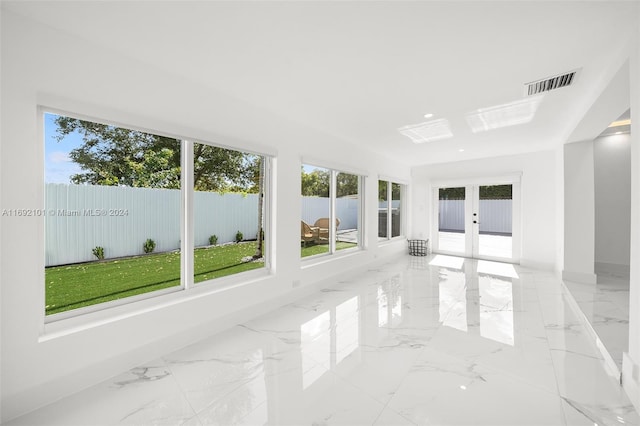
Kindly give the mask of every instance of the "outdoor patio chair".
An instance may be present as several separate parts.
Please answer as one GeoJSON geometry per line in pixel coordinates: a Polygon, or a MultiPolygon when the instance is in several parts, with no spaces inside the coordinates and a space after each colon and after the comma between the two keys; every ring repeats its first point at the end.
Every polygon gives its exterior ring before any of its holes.
{"type": "MultiPolygon", "coordinates": [[[[329,218],[320,218],[315,221],[314,226],[319,229],[319,238],[320,242],[328,242],[329,238],[329,218]]],[[[336,222],[335,229],[337,236],[337,231],[340,221],[337,217],[334,222],[336,222]]]]}
{"type": "Polygon", "coordinates": [[[305,222],[301,220],[301,240],[306,248],[307,242],[316,242],[320,240],[319,232],[319,228],[314,226],[314,228],[305,222]]]}

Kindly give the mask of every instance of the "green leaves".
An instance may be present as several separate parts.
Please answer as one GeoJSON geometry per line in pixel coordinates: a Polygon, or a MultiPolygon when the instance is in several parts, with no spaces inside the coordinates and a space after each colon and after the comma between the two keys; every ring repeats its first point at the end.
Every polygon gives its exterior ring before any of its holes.
{"type": "MultiPolygon", "coordinates": [[[[60,142],[74,132],[82,136],[83,144],[70,152],[69,156],[83,171],[70,177],[73,184],[140,187],[174,189],[180,188],[181,160],[181,140],[114,126],[57,115],[55,122],[57,126],[56,139],[60,142]]],[[[236,192],[258,193],[259,156],[199,143],[194,143],[194,188],[199,191],[236,192]]]]}

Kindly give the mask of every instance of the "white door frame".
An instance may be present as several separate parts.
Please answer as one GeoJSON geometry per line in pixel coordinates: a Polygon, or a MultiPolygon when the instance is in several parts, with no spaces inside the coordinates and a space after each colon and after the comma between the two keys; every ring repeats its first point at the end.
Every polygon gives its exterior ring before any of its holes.
{"type": "Polygon", "coordinates": [[[521,173],[498,176],[448,180],[437,180],[431,182],[432,199],[431,242],[433,252],[444,254],[513,263],[519,263],[521,254],[521,173]],[[510,259],[487,256],[480,256],[478,252],[479,244],[479,223],[475,224],[473,213],[479,210],[479,186],[501,185],[512,184],[512,255],[510,259]],[[439,231],[438,221],[439,209],[439,188],[465,187],[465,253],[460,253],[443,251],[439,249],[438,235],[439,231]]]}

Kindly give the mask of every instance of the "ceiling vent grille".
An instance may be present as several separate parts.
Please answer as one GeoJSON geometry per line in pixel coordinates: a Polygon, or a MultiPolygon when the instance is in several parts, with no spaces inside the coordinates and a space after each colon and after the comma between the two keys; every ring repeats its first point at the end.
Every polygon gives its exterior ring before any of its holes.
{"type": "Polygon", "coordinates": [[[567,73],[539,80],[525,84],[525,96],[531,96],[542,93],[568,86],[572,84],[575,80],[576,75],[579,70],[574,70],[567,73]]]}

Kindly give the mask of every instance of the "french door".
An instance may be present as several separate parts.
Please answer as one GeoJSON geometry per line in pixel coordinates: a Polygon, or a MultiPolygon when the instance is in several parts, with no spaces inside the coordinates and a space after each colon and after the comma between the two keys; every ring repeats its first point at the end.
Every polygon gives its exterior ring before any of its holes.
{"type": "Polygon", "coordinates": [[[441,183],[435,186],[433,195],[434,203],[434,223],[432,248],[434,252],[475,258],[518,263],[520,255],[519,249],[520,243],[519,232],[520,226],[520,188],[519,179],[509,178],[493,181],[469,184],[441,183]]]}

